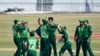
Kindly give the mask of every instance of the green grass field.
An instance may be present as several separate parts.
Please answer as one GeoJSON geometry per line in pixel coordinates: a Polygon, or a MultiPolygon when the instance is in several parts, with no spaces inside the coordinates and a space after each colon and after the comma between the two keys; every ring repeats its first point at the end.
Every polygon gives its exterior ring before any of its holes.
{"type": "MultiPolygon", "coordinates": [[[[16,49],[16,47],[13,42],[12,31],[13,20],[17,18],[22,19],[20,20],[25,20],[29,22],[29,26],[30,30],[35,30],[38,26],[38,22],[37,24],[38,17],[42,18],[46,18],[50,16],[54,17],[54,22],[61,25],[66,25],[70,35],[74,35],[75,30],[76,26],[80,23],[79,22],[78,23],[79,19],[88,19],[93,28],[93,34],[100,34],[100,14],[73,14],[59,13],[57,14],[38,14],[24,15],[0,15],[0,56],[13,56],[14,53],[16,49]]],[[[100,38],[92,38],[91,45],[94,52],[95,56],[100,56],[100,38]]],[[[57,41],[57,51],[59,51],[61,47],[63,44],[64,43],[58,43],[57,41]]],[[[72,38],[72,44],[74,45],[72,45],[74,52],[75,50],[75,44],[72,38]]],[[[67,53],[66,51],[65,56],[69,56],[68,51],[67,53]]],[[[82,56],[82,52],[81,51],[80,56],[82,56]]],[[[38,49],[38,53],[39,55],[39,51],[38,49]]],[[[58,32],[57,35],[59,35],[58,32]]]]}

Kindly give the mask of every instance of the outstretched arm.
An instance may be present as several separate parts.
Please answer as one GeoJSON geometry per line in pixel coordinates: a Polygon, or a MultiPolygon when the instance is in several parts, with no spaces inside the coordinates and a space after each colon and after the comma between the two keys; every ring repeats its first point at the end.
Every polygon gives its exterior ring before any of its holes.
{"type": "Polygon", "coordinates": [[[61,35],[62,33],[61,28],[58,24],[58,31],[61,35]]]}
{"type": "Polygon", "coordinates": [[[91,39],[92,32],[92,28],[89,24],[88,28],[89,26],[88,32],[89,30],[89,36],[87,40],[88,41],[92,40],[91,39]]]}

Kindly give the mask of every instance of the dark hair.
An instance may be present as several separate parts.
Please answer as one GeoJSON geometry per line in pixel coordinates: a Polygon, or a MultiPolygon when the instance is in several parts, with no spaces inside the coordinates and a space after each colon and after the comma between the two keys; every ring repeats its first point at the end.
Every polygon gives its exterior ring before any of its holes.
{"type": "Polygon", "coordinates": [[[18,20],[14,20],[14,24],[17,24],[19,21],[18,20]]]}
{"type": "Polygon", "coordinates": [[[54,20],[53,17],[48,17],[48,20],[52,20],[53,21],[54,20]]]}
{"type": "Polygon", "coordinates": [[[31,30],[30,35],[30,36],[34,36],[35,35],[33,30],[32,32],[31,30]]]}

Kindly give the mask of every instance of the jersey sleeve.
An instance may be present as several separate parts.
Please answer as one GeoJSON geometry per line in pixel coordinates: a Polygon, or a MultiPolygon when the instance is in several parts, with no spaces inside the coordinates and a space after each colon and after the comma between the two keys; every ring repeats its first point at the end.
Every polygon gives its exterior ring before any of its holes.
{"type": "Polygon", "coordinates": [[[92,28],[93,27],[89,26],[89,38],[92,34],[92,28]]]}
{"type": "Polygon", "coordinates": [[[78,29],[78,25],[76,28],[74,37],[76,38],[77,37],[78,29]]]}

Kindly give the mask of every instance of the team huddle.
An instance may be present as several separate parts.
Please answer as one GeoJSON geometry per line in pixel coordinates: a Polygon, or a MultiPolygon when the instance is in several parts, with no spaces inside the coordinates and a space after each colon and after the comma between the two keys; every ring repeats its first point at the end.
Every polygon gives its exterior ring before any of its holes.
{"type": "Polygon", "coordinates": [[[30,31],[28,27],[28,22],[26,21],[21,21],[17,19],[14,20],[14,24],[12,28],[13,32],[14,42],[17,47],[17,49],[14,55],[15,56],[26,56],[26,52],[27,54],[27,56],[37,56],[37,52],[36,49],[40,49],[40,53],[39,56],[51,56],[52,49],[53,47],[54,55],[54,56],[58,56],[57,53],[56,38],[56,29],[59,33],[60,35],[61,33],[61,39],[57,41],[60,42],[58,43],[64,42],[64,44],[60,50],[59,52],[59,56],[64,56],[64,53],[67,49],[70,55],[71,56],[75,56],[79,56],[80,48],[82,45],[83,55],[86,56],[87,56],[87,51],[89,52],[90,56],[94,56],[94,55],[91,49],[90,44],[92,32],[92,29],[90,25],[89,24],[88,20],[79,20],[80,23],[76,28],[74,39],[76,43],[76,54],[74,55],[73,51],[72,50],[72,46],[68,32],[66,26],[62,26],[58,24],[56,24],[52,21],[54,21],[54,18],[52,17],[48,17],[48,20],[44,19],[40,20],[40,17],[38,20],[39,27],[36,30],[30,31]],[[40,38],[40,44],[39,46],[39,41],[35,36],[35,32],[40,38]],[[28,37],[28,35],[29,33],[30,37],[28,37]]]}

